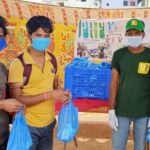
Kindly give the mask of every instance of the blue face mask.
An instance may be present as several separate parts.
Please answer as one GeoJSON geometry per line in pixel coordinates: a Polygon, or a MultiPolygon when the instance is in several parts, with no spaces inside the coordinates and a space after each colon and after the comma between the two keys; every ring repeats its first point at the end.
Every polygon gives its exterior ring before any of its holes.
{"type": "Polygon", "coordinates": [[[31,44],[34,49],[40,52],[42,52],[46,50],[49,46],[51,42],[51,39],[49,38],[34,38],[33,40],[32,38],[32,43],[31,44]]]}
{"type": "Polygon", "coordinates": [[[128,41],[128,46],[132,46],[130,47],[136,48],[141,45],[143,37],[142,39],[142,36],[130,36],[132,37],[129,36],[127,37],[128,41]]]}
{"type": "Polygon", "coordinates": [[[0,51],[1,51],[8,46],[7,45],[5,38],[1,38],[0,36],[0,51]]]}

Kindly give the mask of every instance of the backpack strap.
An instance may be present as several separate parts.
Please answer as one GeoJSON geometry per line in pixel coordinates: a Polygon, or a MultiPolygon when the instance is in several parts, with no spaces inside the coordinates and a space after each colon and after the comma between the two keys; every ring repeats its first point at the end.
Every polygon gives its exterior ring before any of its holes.
{"type": "MultiPolygon", "coordinates": [[[[20,61],[21,62],[24,69],[23,76],[24,81],[23,86],[27,85],[29,81],[32,69],[32,65],[30,64],[25,64],[23,57],[23,53],[21,54],[17,57],[20,61]]],[[[57,62],[55,56],[51,53],[48,52],[48,54],[49,54],[51,58],[50,62],[51,62],[54,68],[54,72],[56,75],[57,71],[57,62]]]]}
{"type": "Polygon", "coordinates": [[[52,60],[50,60],[54,68],[54,72],[56,75],[57,71],[57,62],[56,58],[52,53],[48,52],[49,56],[50,54],[51,59],[52,60]]]}
{"type": "Polygon", "coordinates": [[[30,64],[25,64],[23,57],[23,53],[21,54],[17,57],[20,61],[21,62],[24,69],[23,74],[23,79],[24,81],[23,86],[27,85],[29,81],[32,69],[32,65],[30,64]]]}
{"type": "MultiPolygon", "coordinates": [[[[20,61],[24,69],[23,73],[23,77],[24,81],[23,86],[27,85],[29,81],[32,69],[32,65],[30,64],[25,64],[23,57],[23,53],[21,54],[17,57],[20,61]]],[[[50,62],[51,62],[54,68],[54,72],[56,75],[57,71],[57,63],[56,58],[53,54],[48,52],[48,54],[49,54],[51,58],[50,62]]]]}

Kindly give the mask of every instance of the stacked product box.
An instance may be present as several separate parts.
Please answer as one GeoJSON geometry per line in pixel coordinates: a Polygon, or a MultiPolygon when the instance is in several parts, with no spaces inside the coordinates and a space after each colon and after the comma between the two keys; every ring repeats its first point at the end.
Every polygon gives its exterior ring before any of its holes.
{"type": "Polygon", "coordinates": [[[72,62],[70,64],[66,66],[65,71],[65,89],[69,89],[72,93],[73,98],[88,98],[99,99],[108,100],[109,96],[109,91],[111,76],[110,64],[106,63],[104,67],[104,61],[103,63],[103,67],[102,64],[98,64],[94,63],[94,65],[89,62],[85,61],[84,64],[82,59],[79,59],[76,63],[72,62]],[[107,64],[107,67],[106,65],[107,64]]]}

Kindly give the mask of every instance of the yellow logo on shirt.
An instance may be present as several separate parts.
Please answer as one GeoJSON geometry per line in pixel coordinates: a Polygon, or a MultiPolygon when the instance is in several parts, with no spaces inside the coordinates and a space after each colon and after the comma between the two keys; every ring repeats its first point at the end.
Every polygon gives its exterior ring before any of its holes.
{"type": "Polygon", "coordinates": [[[148,63],[140,62],[138,68],[138,73],[143,74],[148,74],[150,66],[150,64],[148,63]]]}

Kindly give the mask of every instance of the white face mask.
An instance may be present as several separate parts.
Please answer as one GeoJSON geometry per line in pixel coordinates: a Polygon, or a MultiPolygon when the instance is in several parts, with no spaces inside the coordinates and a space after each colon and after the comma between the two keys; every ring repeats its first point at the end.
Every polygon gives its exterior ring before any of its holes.
{"type": "Polygon", "coordinates": [[[142,39],[142,36],[128,36],[127,38],[128,42],[128,46],[135,48],[136,48],[141,45],[143,37],[142,39]]]}

